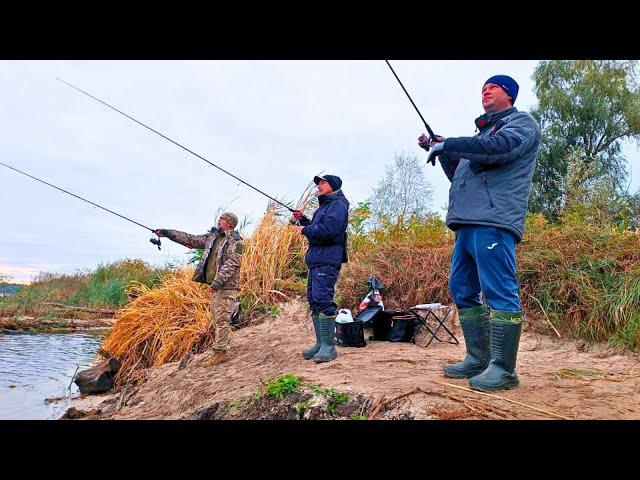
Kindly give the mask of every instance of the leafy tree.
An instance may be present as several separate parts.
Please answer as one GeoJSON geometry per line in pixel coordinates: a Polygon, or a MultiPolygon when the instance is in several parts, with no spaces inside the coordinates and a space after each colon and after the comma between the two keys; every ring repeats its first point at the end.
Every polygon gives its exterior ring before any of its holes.
{"type": "Polygon", "coordinates": [[[432,201],[433,188],[425,178],[417,155],[401,155],[395,154],[394,163],[385,167],[385,176],[379,182],[370,199],[371,210],[374,221],[378,224],[387,221],[395,222],[396,220],[406,222],[411,218],[422,219],[429,215],[432,201]]]}
{"type": "Polygon", "coordinates": [[[610,176],[601,176],[594,179],[593,171],[596,167],[592,164],[585,164],[578,162],[570,162],[567,175],[564,209],[561,216],[562,220],[599,226],[614,225],[633,229],[637,228],[638,214],[640,210],[640,192],[633,195],[618,187],[618,180],[610,176]],[[592,178],[586,187],[588,178],[592,178]]]}
{"type": "Polygon", "coordinates": [[[541,212],[550,220],[556,220],[574,202],[584,206],[595,191],[595,197],[604,198],[608,194],[613,202],[621,199],[634,200],[625,187],[627,177],[626,160],[621,154],[622,141],[629,139],[640,141],[640,88],[637,75],[638,61],[588,60],[574,61],[541,61],[534,72],[535,90],[538,100],[538,106],[532,113],[542,126],[542,138],[539,157],[530,202],[530,209],[534,212],[541,212]]]}
{"type": "Polygon", "coordinates": [[[351,208],[349,213],[348,230],[349,235],[360,235],[365,234],[367,222],[371,216],[371,201],[365,201],[363,202],[358,202],[355,208],[351,208]]]}

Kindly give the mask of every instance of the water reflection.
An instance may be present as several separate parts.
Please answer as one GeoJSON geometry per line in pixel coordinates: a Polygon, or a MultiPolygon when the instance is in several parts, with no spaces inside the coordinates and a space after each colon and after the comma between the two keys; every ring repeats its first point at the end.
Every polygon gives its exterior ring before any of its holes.
{"type": "Polygon", "coordinates": [[[100,344],[104,333],[31,334],[25,333],[0,334],[0,419],[44,419],[59,418],[68,406],[68,400],[45,403],[45,398],[66,397],[77,392],[77,387],[74,383],[69,390],[69,384],[79,364],[81,370],[91,365],[96,349],[100,344]]]}

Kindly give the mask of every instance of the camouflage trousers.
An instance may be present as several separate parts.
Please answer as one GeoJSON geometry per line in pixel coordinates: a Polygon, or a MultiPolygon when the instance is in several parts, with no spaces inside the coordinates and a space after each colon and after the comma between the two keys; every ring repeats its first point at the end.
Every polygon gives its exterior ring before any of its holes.
{"type": "Polygon", "coordinates": [[[212,317],[212,328],[216,340],[211,348],[215,350],[228,350],[231,342],[232,331],[229,322],[232,313],[235,305],[236,299],[239,293],[238,289],[229,289],[227,290],[212,290],[210,310],[212,317]]]}

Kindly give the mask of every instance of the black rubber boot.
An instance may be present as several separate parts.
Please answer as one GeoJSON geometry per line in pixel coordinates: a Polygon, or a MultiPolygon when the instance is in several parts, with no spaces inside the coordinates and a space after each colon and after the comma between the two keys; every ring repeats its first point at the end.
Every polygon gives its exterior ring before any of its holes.
{"type": "Polygon", "coordinates": [[[337,352],[335,346],[335,320],[336,316],[328,316],[322,313],[319,314],[320,334],[320,339],[321,343],[320,350],[314,355],[313,360],[316,362],[325,362],[333,360],[337,357],[337,352]]]}
{"type": "Polygon", "coordinates": [[[513,389],[519,385],[519,380],[515,372],[516,361],[522,325],[522,312],[494,311],[491,316],[491,359],[489,365],[485,371],[470,379],[470,387],[475,390],[486,391],[486,392],[513,389]]]}
{"type": "Polygon", "coordinates": [[[444,365],[443,369],[445,376],[452,378],[471,378],[483,372],[488,366],[490,359],[490,318],[488,308],[484,305],[478,307],[459,309],[459,319],[465,340],[467,355],[463,361],[455,364],[444,365]]]}
{"type": "Polygon", "coordinates": [[[302,354],[305,359],[312,359],[314,356],[320,349],[321,344],[320,335],[319,319],[318,314],[314,313],[313,312],[312,317],[313,325],[316,337],[316,344],[312,347],[304,351],[302,354]]]}

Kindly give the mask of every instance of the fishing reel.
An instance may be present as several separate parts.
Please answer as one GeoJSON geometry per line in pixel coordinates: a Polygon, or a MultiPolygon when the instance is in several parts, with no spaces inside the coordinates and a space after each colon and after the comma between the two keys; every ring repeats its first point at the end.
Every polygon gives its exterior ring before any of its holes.
{"type": "Polygon", "coordinates": [[[155,238],[152,238],[149,240],[152,244],[157,245],[158,250],[161,250],[161,241],[159,237],[155,238]]]}
{"type": "MultiPolygon", "coordinates": [[[[310,223],[310,221],[306,215],[302,214],[302,215],[299,220],[294,217],[290,217],[289,222],[292,225],[299,226],[303,225],[301,223],[301,221],[305,221],[308,223],[310,223]]],[[[292,212],[294,211],[292,210],[291,210],[292,212]]]]}

